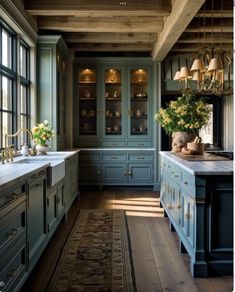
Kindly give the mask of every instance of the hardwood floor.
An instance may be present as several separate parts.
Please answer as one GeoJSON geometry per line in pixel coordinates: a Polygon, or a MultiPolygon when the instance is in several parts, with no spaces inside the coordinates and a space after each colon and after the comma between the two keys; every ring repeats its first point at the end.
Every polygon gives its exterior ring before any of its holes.
{"type": "Polygon", "coordinates": [[[170,232],[168,219],[163,217],[163,210],[160,208],[158,194],[152,191],[142,191],[126,190],[118,189],[120,190],[90,191],[82,191],[79,200],[75,201],[68,215],[68,220],[61,223],[58,229],[44,253],[22,290],[23,291],[39,292],[46,291],[47,284],[54,269],[67,236],[80,209],[92,209],[96,208],[113,209],[124,209],[126,212],[131,242],[137,291],[140,292],[177,291],[181,292],[188,291],[192,292],[196,291],[205,292],[228,292],[233,290],[233,277],[229,276],[202,278],[192,278],[189,269],[189,257],[185,254],[180,254],[178,248],[178,240],[176,232],[170,232]]]}

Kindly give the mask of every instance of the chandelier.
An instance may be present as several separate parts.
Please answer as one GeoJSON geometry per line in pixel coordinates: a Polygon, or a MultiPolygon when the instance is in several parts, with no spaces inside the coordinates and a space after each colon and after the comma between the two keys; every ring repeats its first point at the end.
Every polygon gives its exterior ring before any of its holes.
{"type": "MultiPolygon", "coordinates": [[[[202,44],[199,43],[199,16],[198,19],[198,48],[193,56],[193,60],[191,68],[187,67],[183,67],[175,73],[174,80],[179,81],[181,90],[201,95],[207,95],[205,94],[221,96],[232,95],[233,92],[231,84],[231,69],[232,63],[231,52],[224,49],[222,43],[219,49],[213,45],[213,0],[212,1],[212,21],[211,44],[206,44],[205,39],[205,14],[204,17],[204,43],[202,44]]],[[[221,15],[221,31],[223,35],[223,15],[221,15]]],[[[221,10],[223,14],[223,1],[221,1],[221,10]]]]}

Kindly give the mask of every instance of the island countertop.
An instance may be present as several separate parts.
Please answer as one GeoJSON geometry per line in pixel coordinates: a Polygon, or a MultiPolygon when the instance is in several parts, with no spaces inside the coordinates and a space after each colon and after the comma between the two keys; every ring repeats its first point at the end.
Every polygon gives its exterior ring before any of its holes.
{"type": "Polygon", "coordinates": [[[175,154],[169,151],[161,151],[159,152],[162,157],[165,157],[173,162],[174,162],[184,169],[190,173],[194,175],[233,175],[233,161],[231,160],[220,160],[212,161],[214,160],[206,161],[199,161],[201,160],[190,161],[183,159],[175,154]]]}

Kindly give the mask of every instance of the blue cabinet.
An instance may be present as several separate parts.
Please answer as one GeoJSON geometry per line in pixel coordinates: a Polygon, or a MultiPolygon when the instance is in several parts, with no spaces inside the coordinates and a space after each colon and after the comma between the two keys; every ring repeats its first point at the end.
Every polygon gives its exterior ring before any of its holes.
{"type": "Polygon", "coordinates": [[[153,147],[153,129],[156,125],[153,122],[153,115],[155,111],[154,93],[152,84],[153,76],[155,76],[152,59],[144,58],[133,59],[129,58],[105,58],[87,59],[82,58],[77,60],[75,67],[75,82],[76,86],[75,91],[75,113],[74,126],[75,130],[74,137],[74,146],[83,148],[112,147],[120,148],[127,147],[153,147]]]}
{"type": "Polygon", "coordinates": [[[29,270],[31,270],[37,261],[41,254],[46,244],[47,231],[46,228],[46,185],[47,171],[48,170],[44,169],[32,174],[29,178],[28,190],[27,205],[27,234],[28,260],[29,270]]]}
{"type": "Polygon", "coordinates": [[[184,167],[184,161],[180,164],[178,160],[175,163],[173,159],[168,159],[166,154],[161,156],[161,195],[160,202],[164,209],[165,215],[169,217],[171,229],[176,231],[179,237],[180,249],[181,253],[187,251],[191,259],[190,266],[191,273],[195,277],[206,277],[215,274],[232,274],[233,266],[233,176],[220,174],[213,175],[213,168],[209,175],[200,170],[200,175],[194,175],[184,167]]]}
{"type": "Polygon", "coordinates": [[[101,186],[110,185],[114,186],[117,185],[140,185],[153,186],[154,173],[155,150],[84,150],[82,149],[79,153],[79,180],[82,185],[97,185],[101,186]]]}
{"type": "Polygon", "coordinates": [[[82,185],[142,185],[153,186],[157,177],[156,172],[157,171],[156,162],[154,161],[156,144],[154,140],[156,136],[156,123],[152,120],[156,111],[156,95],[154,92],[153,81],[156,76],[156,69],[153,62],[150,58],[77,58],[75,66],[75,94],[74,143],[73,147],[78,147],[82,150],[79,154],[79,180],[82,185]],[[151,153],[151,159],[143,160],[135,160],[134,155],[131,159],[129,155],[131,151],[137,151],[136,158],[140,150],[151,153]]]}
{"type": "Polygon", "coordinates": [[[0,193],[0,273],[1,291],[13,291],[16,287],[20,287],[27,274],[27,263],[26,256],[27,252],[26,233],[26,180],[22,180],[0,193]]]}

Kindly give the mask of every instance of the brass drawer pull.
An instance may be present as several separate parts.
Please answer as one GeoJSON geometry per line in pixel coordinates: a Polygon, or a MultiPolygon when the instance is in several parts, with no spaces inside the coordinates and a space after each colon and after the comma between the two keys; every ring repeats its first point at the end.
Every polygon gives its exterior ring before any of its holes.
{"type": "Polygon", "coordinates": [[[174,176],[177,178],[180,176],[176,175],[174,176]]]}
{"type": "Polygon", "coordinates": [[[186,181],[183,183],[186,185],[188,185],[188,182],[186,181]]]}
{"type": "Polygon", "coordinates": [[[17,274],[18,269],[17,268],[14,268],[11,270],[12,271],[7,274],[7,277],[12,278],[16,276],[17,274]]]}
{"type": "Polygon", "coordinates": [[[132,176],[132,174],[129,170],[128,175],[128,176],[132,176]]]}
{"type": "Polygon", "coordinates": [[[113,143],[110,145],[114,146],[117,146],[117,143],[113,143]]]}
{"type": "Polygon", "coordinates": [[[137,157],[137,159],[142,159],[142,160],[146,158],[142,157],[137,157]]]}
{"type": "Polygon", "coordinates": [[[177,204],[177,209],[180,209],[181,207],[181,205],[179,204],[177,204]]]}
{"type": "Polygon", "coordinates": [[[97,171],[97,175],[101,175],[101,172],[99,171],[97,171]]]}
{"type": "Polygon", "coordinates": [[[187,219],[191,219],[191,214],[190,213],[186,213],[185,215],[187,219]]]}
{"type": "Polygon", "coordinates": [[[12,228],[11,231],[10,231],[6,234],[10,236],[14,236],[18,233],[18,229],[14,228],[12,228]]]}
{"type": "Polygon", "coordinates": [[[138,143],[137,146],[144,146],[144,143],[138,143]]]}
{"type": "Polygon", "coordinates": [[[112,159],[119,159],[116,157],[109,157],[112,159]]]}

